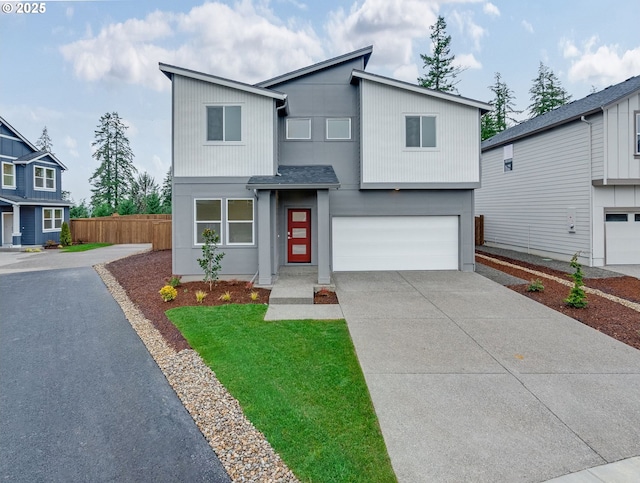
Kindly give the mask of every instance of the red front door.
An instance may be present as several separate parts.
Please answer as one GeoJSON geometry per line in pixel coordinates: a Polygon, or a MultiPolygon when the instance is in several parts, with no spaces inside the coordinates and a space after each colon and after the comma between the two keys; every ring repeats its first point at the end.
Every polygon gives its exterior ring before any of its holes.
{"type": "Polygon", "coordinates": [[[290,263],[311,263],[311,236],[310,232],[311,224],[311,213],[310,209],[288,209],[287,236],[287,261],[290,263]]]}

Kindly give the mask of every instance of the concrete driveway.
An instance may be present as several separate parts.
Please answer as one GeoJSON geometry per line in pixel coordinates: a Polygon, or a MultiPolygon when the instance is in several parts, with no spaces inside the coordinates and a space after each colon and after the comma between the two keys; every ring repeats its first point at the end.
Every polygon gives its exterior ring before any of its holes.
{"type": "MultiPolygon", "coordinates": [[[[334,274],[338,295],[372,398],[396,474],[401,482],[450,482],[471,481],[500,482],[538,482],[640,455],[640,352],[475,273],[449,272],[369,272],[334,274]]],[[[600,468],[600,472],[618,469],[614,479],[595,479],[598,469],[565,478],[585,477],[576,481],[637,481],[640,476],[640,458],[600,468]]]]}
{"type": "MultiPolygon", "coordinates": [[[[51,255],[35,254],[7,265],[12,272],[0,275],[0,479],[15,482],[52,481],[56,482],[105,481],[165,482],[186,481],[226,482],[230,480],[207,442],[95,271],[88,267],[51,269],[63,255],[81,255],[56,253],[51,255]],[[46,270],[29,270],[36,261],[46,270]],[[26,272],[17,271],[19,263],[26,263],[26,272]]],[[[86,264],[105,259],[106,254],[96,249],[91,257],[83,256],[86,264]]],[[[126,245],[110,251],[111,255],[127,252],[126,245]]]]}

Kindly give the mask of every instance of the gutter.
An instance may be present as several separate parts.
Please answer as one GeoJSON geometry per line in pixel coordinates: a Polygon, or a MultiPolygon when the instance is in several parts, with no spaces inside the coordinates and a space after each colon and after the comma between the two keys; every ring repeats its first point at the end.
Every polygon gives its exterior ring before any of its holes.
{"type": "Polygon", "coordinates": [[[588,135],[589,139],[588,146],[589,158],[588,181],[587,185],[589,190],[589,209],[590,213],[589,220],[589,266],[593,267],[593,215],[594,211],[593,200],[592,172],[593,155],[592,146],[592,122],[587,121],[585,116],[581,115],[580,121],[586,123],[588,126],[588,135]]]}

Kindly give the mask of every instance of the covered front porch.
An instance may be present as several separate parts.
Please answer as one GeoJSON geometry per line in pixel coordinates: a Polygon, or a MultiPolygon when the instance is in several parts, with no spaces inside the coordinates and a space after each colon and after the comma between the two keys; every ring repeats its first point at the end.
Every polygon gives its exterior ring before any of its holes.
{"type": "Polygon", "coordinates": [[[282,265],[288,267],[302,266],[317,267],[317,284],[326,285],[331,283],[329,190],[339,188],[339,182],[332,167],[324,165],[312,165],[308,166],[280,166],[275,176],[255,176],[249,179],[247,189],[253,190],[257,198],[258,285],[272,285],[282,265]]]}

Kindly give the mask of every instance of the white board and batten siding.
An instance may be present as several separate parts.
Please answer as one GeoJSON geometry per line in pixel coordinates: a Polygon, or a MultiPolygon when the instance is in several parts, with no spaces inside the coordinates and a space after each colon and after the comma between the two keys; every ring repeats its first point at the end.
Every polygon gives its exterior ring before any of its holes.
{"type": "Polygon", "coordinates": [[[479,132],[479,114],[477,108],[416,93],[397,89],[380,83],[361,80],[361,117],[362,183],[479,183],[479,159],[480,153],[478,137],[471,134],[479,132]],[[405,148],[405,115],[436,115],[436,149],[415,150],[405,148]]]}
{"type": "Polygon", "coordinates": [[[355,217],[332,217],[332,267],[334,271],[432,270],[459,270],[459,216],[357,216],[355,217]]]}
{"type": "Polygon", "coordinates": [[[606,171],[605,175],[607,179],[640,179],[640,162],[634,156],[634,142],[635,132],[634,111],[640,111],[640,94],[637,94],[605,109],[604,113],[605,119],[606,171]]]}
{"type": "Polygon", "coordinates": [[[484,215],[486,243],[497,244],[532,253],[549,253],[568,260],[578,250],[588,255],[590,248],[590,196],[592,175],[589,152],[589,125],[577,122],[513,143],[513,170],[505,172],[502,146],[484,152],[482,159],[482,187],[475,192],[476,215],[484,215]],[[575,214],[575,232],[570,232],[567,219],[570,213],[575,214]]]}
{"type": "Polygon", "coordinates": [[[273,99],[231,88],[176,75],[173,80],[174,97],[173,102],[173,127],[174,177],[209,177],[213,176],[234,177],[261,175],[272,175],[274,170],[274,108],[273,99]],[[241,114],[241,126],[242,138],[241,142],[212,144],[206,142],[206,105],[240,105],[242,109],[241,114]]]}

